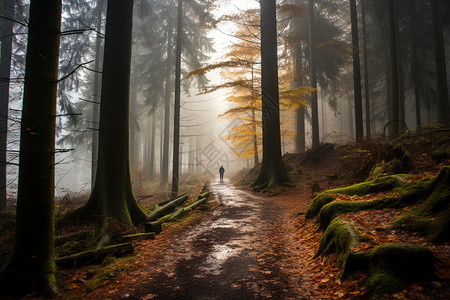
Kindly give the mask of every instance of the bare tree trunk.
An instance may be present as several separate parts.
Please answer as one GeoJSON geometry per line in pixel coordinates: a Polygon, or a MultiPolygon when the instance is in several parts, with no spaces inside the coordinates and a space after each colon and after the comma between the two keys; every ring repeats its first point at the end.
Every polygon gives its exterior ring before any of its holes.
{"type": "Polygon", "coordinates": [[[439,0],[431,0],[432,13],[433,31],[434,36],[435,50],[435,60],[437,79],[437,86],[439,105],[439,121],[442,123],[448,121],[449,115],[448,95],[447,84],[446,71],[445,52],[445,48],[443,35],[443,31],[441,23],[441,17],[439,11],[439,0]]]}
{"type": "MultiPolygon", "coordinates": [[[[317,89],[316,59],[315,50],[314,27],[314,0],[308,0],[310,17],[309,18],[309,39],[310,61],[310,73],[311,87],[317,89]]],[[[319,134],[318,114],[317,91],[311,93],[311,99],[312,131],[312,148],[314,149],[318,147],[320,143],[319,134]]]]}
{"type": "Polygon", "coordinates": [[[181,86],[181,62],[182,44],[183,22],[183,5],[182,7],[183,0],[178,0],[178,10],[177,33],[176,56],[175,81],[175,92],[174,115],[173,159],[172,178],[172,187],[171,191],[172,197],[176,196],[178,194],[179,166],[179,149],[180,137],[179,139],[180,131],[180,108],[181,86]]]}
{"type": "Polygon", "coordinates": [[[94,188],[87,203],[76,212],[82,216],[102,215],[103,219],[103,225],[107,226],[110,218],[129,224],[138,224],[146,219],[146,215],[141,209],[134,198],[131,185],[129,154],[129,115],[131,51],[132,41],[133,0],[109,0],[107,6],[107,17],[105,46],[102,79],[102,97],[100,110],[98,168],[94,188]]]}
{"type": "Polygon", "coordinates": [[[155,145],[156,125],[156,112],[154,112],[151,117],[152,118],[151,127],[151,139],[149,152],[150,155],[148,163],[149,169],[149,180],[153,180],[155,176],[154,172],[155,160],[155,145]]]}
{"type": "MultiPolygon", "coordinates": [[[[298,151],[304,152],[306,150],[305,125],[305,107],[301,105],[296,111],[296,135],[295,139],[297,152],[298,151]]],[[[303,85],[303,66],[302,51],[301,42],[299,41],[295,46],[294,52],[295,54],[295,70],[296,80],[295,87],[299,87],[303,85]]],[[[295,31],[299,40],[300,30],[300,23],[298,18],[295,22],[295,31]]]]}
{"type": "Polygon", "coordinates": [[[17,203],[15,237],[11,254],[8,262],[0,274],[0,291],[21,294],[37,291],[52,295],[56,294],[54,244],[54,197],[55,129],[56,106],[61,16],[61,1],[57,0],[31,1],[27,52],[26,59],[24,92],[21,127],[19,181],[17,203]]]}
{"type": "Polygon", "coordinates": [[[355,112],[355,119],[356,139],[362,138],[363,134],[363,122],[362,103],[361,84],[360,67],[359,46],[358,25],[356,0],[350,0],[351,23],[352,39],[353,65],[354,92],[355,112]]]}
{"type": "MultiPolygon", "coordinates": [[[[98,103],[93,103],[93,128],[92,133],[91,174],[91,189],[93,188],[95,181],[97,165],[98,153],[98,136],[99,112],[100,108],[98,103]]],[[[97,71],[101,70],[102,50],[102,40],[104,39],[97,35],[96,42],[95,67],[93,68],[97,71]]],[[[101,97],[101,75],[99,72],[95,72],[94,77],[94,88],[93,99],[98,100],[93,102],[100,101],[101,97]]],[[[97,32],[101,32],[102,28],[102,20],[104,4],[104,0],[99,0],[97,3],[97,21],[96,28],[97,32]]]]}
{"type": "Polygon", "coordinates": [[[252,123],[253,137],[253,143],[254,163],[256,167],[259,163],[258,144],[258,139],[256,123],[256,108],[255,110],[256,97],[254,85],[254,69],[252,66],[251,71],[251,79],[252,107],[252,119],[253,125],[252,123]]]}
{"type": "Polygon", "coordinates": [[[257,179],[252,185],[256,190],[281,184],[288,179],[282,160],[281,148],[279,97],[277,54],[277,38],[276,15],[276,0],[260,0],[261,20],[261,57],[262,79],[262,115],[263,137],[263,158],[260,172],[257,179]]]}
{"type": "Polygon", "coordinates": [[[399,105],[398,68],[397,45],[397,39],[395,25],[395,15],[394,0],[387,0],[388,25],[389,41],[390,67],[390,76],[391,78],[390,82],[391,90],[391,106],[389,111],[390,115],[390,135],[399,135],[399,105]]]}
{"type": "Polygon", "coordinates": [[[411,6],[413,6],[411,20],[412,36],[411,41],[412,39],[412,47],[411,70],[411,74],[413,78],[414,88],[415,101],[416,123],[416,128],[420,128],[422,126],[421,113],[421,109],[420,80],[418,74],[418,68],[419,62],[417,52],[416,23],[417,18],[416,5],[416,0],[412,0],[411,6]]]}
{"type": "Polygon", "coordinates": [[[130,118],[129,149],[130,147],[129,153],[130,159],[129,157],[131,171],[134,171],[138,169],[137,158],[137,146],[136,148],[137,140],[137,88],[133,84],[132,88],[131,93],[130,105],[129,103],[131,109],[130,118]]]}
{"type": "Polygon", "coordinates": [[[365,102],[366,132],[366,136],[369,137],[371,136],[371,125],[370,116],[371,118],[370,109],[370,103],[369,86],[368,59],[367,55],[368,51],[367,52],[366,37],[366,29],[365,6],[365,1],[361,0],[361,4],[362,24],[363,46],[363,54],[364,52],[363,60],[364,68],[363,66],[364,72],[364,88],[365,102]]]}
{"type": "MultiPolygon", "coordinates": [[[[0,20],[2,26],[0,31],[1,35],[0,87],[0,211],[5,211],[7,208],[7,140],[8,126],[9,104],[10,75],[11,67],[12,48],[13,38],[13,21],[6,19],[0,20]]],[[[1,11],[3,16],[10,18],[14,18],[15,4],[13,0],[6,0],[1,5],[3,9],[1,11]]]]}
{"type": "Polygon", "coordinates": [[[171,84],[172,72],[170,62],[171,64],[171,55],[172,47],[171,43],[172,39],[172,28],[169,22],[167,33],[167,43],[166,72],[165,89],[164,124],[164,136],[162,156],[161,175],[160,187],[164,186],[168,183],[169,165],[169,141],[170,113],[171,105],[170,107],[171,95],[171,84]]]}

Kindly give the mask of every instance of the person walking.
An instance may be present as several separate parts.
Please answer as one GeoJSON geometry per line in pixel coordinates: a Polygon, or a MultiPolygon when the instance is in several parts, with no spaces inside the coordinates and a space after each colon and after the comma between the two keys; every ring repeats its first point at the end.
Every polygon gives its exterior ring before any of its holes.
{"type": "Polygon", "coordinates": [[[220,182],[223,182],[223,178],[225,170],[223,166],[222,165],[219,169],[220,178],[220,182]]]}

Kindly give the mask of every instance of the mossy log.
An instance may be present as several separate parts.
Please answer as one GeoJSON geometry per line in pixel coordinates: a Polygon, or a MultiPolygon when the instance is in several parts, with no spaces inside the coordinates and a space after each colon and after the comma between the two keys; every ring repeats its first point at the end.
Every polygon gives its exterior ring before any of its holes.
{"type": "Polygon", "coordinates": [[[351,196],[355,195],[360,196],[378,192],[391,190],[398,186],[403,182],[411,177],[410,175],[402,174],[396,174],[398,175],[393,175],[376,178],[370,181],[364,182],[341,188],[333,189],[325,191],[321,193],[314,198],[307,211],[305,217],[306,219],[310,219],[316,217],[319,213],[323,206],[335,200],[339,194],[347,195],[351,196]]]}
{"type": "Polygon", "coordinates": [[[210,194],[207,190],[206,192],[202,192],[198,197],[197,199],[199,200],[203,198],[209,198],[210,194]]]}
{"type": "Polygon", "coordinates": [[[145,239],[154,239],[155,237],[155,232],[151,232],[147,233],[140,233],[128,235],[122,236],[120,240],[122,241],[120,242],[130,242],[134,240],[142,238],[145,239]]]}
{"type": "Polygon", "coordinates": [[[335,253],[338,254],[342,254],[340,261],[341,260],[345,260],[348,254],[351,247],[356,246],[359,242],[359,232],[351,225],[348,219],[337,218],[333,220],[324,233],[321,238],[318,249],[315,255],[315,257],[322,255],[326,255],[335,253]]]}
{"type": "MultiPolygon", "coordinates": [[[[166,215],[158,219],[158,222],[162,223],[175,221],[179,219],[194,209],[207,201],[207,199],[205,198],[201,198],[193,203],[186,207],[177,209],[175,212],[166,215]]],[[[203,195],[207,193],[202,194],[203,195]]]]}
{"type": "Polygon", "coordinates": [[[161,222],[157,221],[152,221],[154,222],[150,222],[144,223],[144,229],[145,233],[148,233],[153,232],[156,234],[158,234],[162,232],[162,229],[161,222]]]}
{"type": "Polygon", "coordinates": [[[149,222],[155,221],[160,218],[172,212],[176,207],[180,205],[188,199],[188,195],[184,194],[183,195],[158,208],[156,210],[149,214],[148,218],[147,216],[147,221],[151,221],[149,222]]]}
{"type": "Polygon", "coordinates": [[[438,174],[430,183],[427,190],[429,192],[426,198],[416,208],[394,220],[393,225],[401,225],[413,231],[420,233],[424,235],[428,235],[428,239],[433,242],[442,242],[448,240],[450,237],[450,166],[442,167],[438,174]]]}
{"type": "Polygon", "coordinates": [[[366,252],[350,252],[344,266],[343,278],[357,271],[367,271],[369,276],[367,280],[367,286],[370,299],[379,299],[388,294],[392,294],[401,290],[403,281],[408,280],[413,280],[425,277],[434,271],[434,256],[432,251],[426,247],[420,245],[390,243],[384,244],[366,252]]]}
{"type": "Polygon", "coordinates": [[[177,195],[176,197],[171,198],[161,201],[156,204],[158,206],[156,207],[160,207],[164,205],[165,205],[170,202],[186,195],[186,193],[182,193],[184,194],[177,195]]]}
{"type": "Polygon", "coordinates": [[[85,265],[96,264],[100,264],[106,256],[110,255],[114,255],[116,257],[120,257],[131,253],[135,250],[131,243],[123,243],[121,244],[111,245],[100,249],[92,250],[87,251],[68,256],[57,258],[55,261],[57,266],[64,268],[75,268],[80,267],[85,265]]]}

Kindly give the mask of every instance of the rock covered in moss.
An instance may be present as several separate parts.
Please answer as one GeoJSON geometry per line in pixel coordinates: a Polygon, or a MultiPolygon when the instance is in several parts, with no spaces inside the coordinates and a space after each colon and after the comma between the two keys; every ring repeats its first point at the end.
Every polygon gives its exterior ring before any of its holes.
{"type": "Polygon", "coordinates": [[[426,247],[420,245],[391,243],[386,243],[366,252],[362,252],[350,253],[345,263],[343,276],[344,278],[357,271],[368,271],[367,287],[370,299],[381,299],[384,295],[396,293],[402,289],[403,282],[422,278],[430,274],[434,271],[434,256],[432,251],[426,247]]]}

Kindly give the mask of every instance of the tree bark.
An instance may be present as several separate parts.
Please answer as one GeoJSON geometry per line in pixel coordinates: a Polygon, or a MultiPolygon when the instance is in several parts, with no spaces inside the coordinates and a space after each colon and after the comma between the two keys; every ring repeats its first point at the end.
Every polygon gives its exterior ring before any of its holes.
{"type": "Polygon", "coordinates": [[[175,197],[178,193],[179,177],[179,158],[180,128],[180,108],[181,86],[181,62],[182,44],[183,22],[183,5],[182,7],[183,0],[178,0],[178,9],[177,32],[176,57],[175,76],[175,90],[174,113],[174,125],[173,148],[173,156],[172,179],[172,184],[171,195],[175,197]]]}
{"type": "Polygon", "coordinates": [[[352,39],[353,66],[354,91],[355,113],[355,121],[356,139],[360,139],[363,135],[363,124],[362,101],[361,84],[359,48],[359,43],[357,11],[356,0],[350,0],[351,23],[352,39]]]}
{"type": "Polygon", "coordinates": [[[411,40],[412,45],[411,70],[411,74],[413,78],[415,101],[416,124],[416,128],[420,128],[422,125],[421,116],[421,112],[420,79],[418,75],[419,69],[418,71],[419,59],[417,53],[417,44],[416,31],[417,33],[416,24],[417,17],[416,4],[416,0],[412,0],[411,6],[413,6],[411,20],[412,35],[411,40]]]}
{"type": "Polygon", "coordinates": [[[146,215],[141,209],[134,198],[131,185],[129,158],[129,99],[132,31],[133,9],[133,0],[109,0],[107,6],[107,17],[104,59],[102,78],[102,96],[100,112],[98,168],[94,188],[87,203],[76,212],[84,216],[99,215],[103,216],[103,226],[107,225],[110,218],[115,219],[121,222],[138,224],[146,219],[146,215]]]}
{"type": "Polygon", "coordinates": [[[397,44],[397,39],[395,25],[395,15],[394,0],[387,0],[387,6],[389,42],[390,66],[390,73],[391,81],[390,79],[391,93],[391,106],[389,111],[390,117],[390,135],[399,135],[399,104],[398,69],[397,44]]]}
{"type": "Polygon", "coordinates": [[[61,0],[56,0],[31,1],[30,10],[29,29],[26,59],[24,92],[21,127],[20,149],[19,184],[17,200],[15,239],[10,257],[0,276],[0,292],[27,293],[32,290],[53,295],[56,291],[54,245],[54,186],[56,101],[57,91],[61,17],[61,0]]]}
{"type": "MultiPolygon", "coordinates": [[[[98,130],[93,129],[92,133],[91,174],[91,190],[93,189],[95,181],[97,167],[98,151],[98,138],[99,134],[98,130]]],[[[102,51],[102,39],[98,34],[96,39],[96,43],[95,64],[94,70],[98,71],[101,69],[102,51]]],[[[93,99],[98,101],[101,99],[101,75],[99,72],[95,72],[94,77],[94,82],[93,99]]],[[[96,28],[97,32],[102,32],[102,20],[104,4],[104,0],[99,0],[97,3],[97,21],[96,28]]],[[[92,119],[94,128],[98,127],[99,121],[99,112],[100,108],[98,103],[93,103],[93,115],[92,119]]]]}
{"type": "Polygon", "coordinates": [[[441,23],[441,17],[439,11],[439,0],[432,0],[431,3],[432,13],[433,31],[435,47],[435,60],[437,80],[437,85],[439,112],[439,121],[442,123],[448,121],[449,116],[448,93],[447,86],[446,69],[445,52],[445,48],[443,34],[443,29],[441,23]]]}
{"type": "MultiPolygon", "coordinates": [[[[13,35],[13,22],[10,20],[4,19],[1,20],[2,26],[0,29],[1,36],[0,79],[0,211],[6,211],[7,207],[7,135],[8,131],[9,99],[10,78],[13,35]]],[[[14,18],[15,4],[13,0],[5,0],[2,6],[2,15],[10,18],[14,18]]]]}
{"type": "Polygon", "coordinates": [[[255,68],[251,67],[251,84],[252,104],[252,108],[251,112],[252,116],[252,120],[253,140],[253,145],[254,163],[255,167],[259,164],[258,143],[258,139],[256,121],[256,108],[255,110],[256,104],[256,99],[257,95],[255,94],[254,79],[254,69],[255,68]]]}
{"type": "Polygon", "coordinates": [[[155,176],[154,165],[155,167],[155,145],[156,125],[156,112],[154,111],[151,117],[152,118],[151,125],[151,135],[150,148],[149,150],[150,152],[148,164],[149,166],[148,171],[149,169],[149,178],[152,182],[155,176]]]}
{"type": "MultiPolygon", "coordinates": [[[[301,105],[296,111],[296,129],[297,129],[295,138],[297,151],[305,152],[306,149],[305,128],[305,107],[301,105]]],[[[301,46],[300,42],[296,45],[295,52],[295,61],[296,87],[299,87],[303,85],[303,66],[301,46]]],[[[299,26],[300,26],[299,22],[296,22],[296,32],[299,32],[299,26]]]]}
{"type": "MultiPolygon", "coordinates": [[[[317,89],[316,59],[315,42],[313,31],[314,31],[314,0],[308,0],[310,17],[309,15],[309,39],[310,61],[310,75],[311,87],[317,89]]],[[[312,148],[314,149],[318,147],[320,143],[319,138],[318,110],[317,95],[317,90],[311,93],[311,99],[312,131],[312,148]]]]}
{"type": "Polygon", "coordinates": [[[287,181],[287,175],[282,161],[281,150],[280,121],[279,100],[278,74],[277,55],[277,38],[276,15],[276,0],[260,0],[261,22],[261,50],[262,96],[262,115],[263,137],[263,154],[261,170],[257,179],[252,185],[255,189],[269,188],[287,181]]]}
{"type": "Polygon", "coordinates": [[[366,121],[365,119],[366,131],[366,136],[369,137],[371,136],[371,124],[370,119],[371,115],[370,110],[370,105],[369,84],[368,61],[368,55],[366,40],[366,30],[365,1],[361,0],[361,10],[362,18],[363,52],[363,60],[364,68],[363,66],[364,74],[364,84],[365,106],[365,113],[366,121]]]}
{"type": "Polygon", "coordinates": [[[165,91],[165,95],[164,118],[164,136],[162,157],[161,174],[161,178],[160,185],[161,187],[165,186],[168,182],[169,166],[169,149],[170,111],[171,107],[170,104],[172,91],[170,87],[172,81],[171,58],[172,44],[171,46],[172,36],[172,28],[169,22],[167,33],[167,45],[166,68],[165,91]]]}

